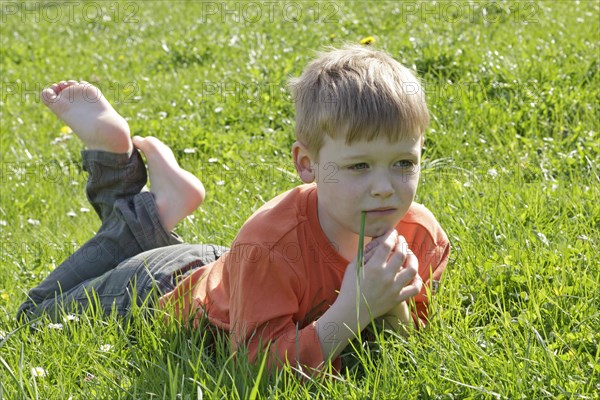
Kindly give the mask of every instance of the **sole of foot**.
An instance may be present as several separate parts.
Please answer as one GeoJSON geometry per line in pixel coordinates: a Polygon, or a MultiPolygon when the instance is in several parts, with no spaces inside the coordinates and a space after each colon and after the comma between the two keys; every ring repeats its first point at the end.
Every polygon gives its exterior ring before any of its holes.
{"type": "Polygon", "coordinates": [[[83,142],[88,149],[105,151],[117,153],[130,153],[133,147],[130,137],[130,130],[127,122],[112,106],[97,87],[84,81],[79,82],[72,80],[56,83],[43,90],[41,94],[42,102],[66,124],[70,127],[73,131],[83,142]]]}
{"type": "Polygon", "coordinates": [[[157,138],[134,136],[133,143],[146,157],[150,182],[150,192],[154,194],[158,212],[161,222],[166,230],[170,231],[182,220],[196,210],[201,204],[205,197],[205,190],[200,180],[195,176],[179,166],[171,149],[157,138]]]}

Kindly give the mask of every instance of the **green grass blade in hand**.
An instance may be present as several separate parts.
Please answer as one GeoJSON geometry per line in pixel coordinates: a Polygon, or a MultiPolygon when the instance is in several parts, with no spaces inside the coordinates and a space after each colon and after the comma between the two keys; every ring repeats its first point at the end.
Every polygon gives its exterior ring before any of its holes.
{"type": "Polygon", "coordinates": [[[358,250],[357,257],[357,271],[359,271],[363,266],[364,268],[364,238],[365,228],[366,212],[362,210],[361,217],[361,222],[359,234],[358,250]]]}

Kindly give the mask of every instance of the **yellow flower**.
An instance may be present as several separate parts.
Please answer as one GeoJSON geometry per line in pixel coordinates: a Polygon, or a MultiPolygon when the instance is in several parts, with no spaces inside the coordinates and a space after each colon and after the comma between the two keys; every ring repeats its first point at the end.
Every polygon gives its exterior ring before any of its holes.
{"type": "Polygon", "coordinates": [[[360,40],[360,44],[365,45],[369,45],[375,42],[376,41],[374,37],[373,36],[369,36],[360,40]]]}
{"type": "Polygon", "coordinates": [[[72,133],[72,129],[68,126],[65,125],[60,129],[60,133],[64,135],[70,134],[72,133]]]}

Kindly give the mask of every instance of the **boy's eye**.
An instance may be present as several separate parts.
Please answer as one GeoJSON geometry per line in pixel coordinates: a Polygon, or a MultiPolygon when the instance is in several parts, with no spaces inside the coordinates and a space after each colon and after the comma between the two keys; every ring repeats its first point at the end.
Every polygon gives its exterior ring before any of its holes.
{"type": "Polygon", "coordinates": [[[369,165],[366,163],[359,163],[351,165],[348,168],[352,170],[363,170],[369,168],[369,165]]]}
{"type": "Polygon", "coordinates": [[[395,166],[405,169],[412,169],[415,165],[413,161],[409,160],[403,160],[396,162],[395,166]]]}

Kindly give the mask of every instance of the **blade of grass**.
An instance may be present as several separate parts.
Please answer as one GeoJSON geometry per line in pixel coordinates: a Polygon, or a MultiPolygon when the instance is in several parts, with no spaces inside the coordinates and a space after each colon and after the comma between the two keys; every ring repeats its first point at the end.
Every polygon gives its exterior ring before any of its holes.
{"type": "MultiPolygon", "coordinates": [[[[361,221],[359,233],[358,252],[357,250],[356,269],[357,273],[356,282],[356,307],[357,321],[359,321],[359,317],[360,293],[360,273],[364,266],[364,237],[366,217],[366,211],[361,211],[361,221]]],[[[359,339],[361,338],[361,331],[362,327],[359,326],[357,334],[359,339]]]]}
{"type": "Polygon", "coordinates": [[[365,229],[366,215],[366,211],[361,211],[361,222],[359,234],[358,250],[357,257],[357,274],[364,266],[364,237],[365,229]]]}
{"type": "Polygon", "coordinates": [[[254,400],[258,397],[260,383],[262,378],[267,358],[269,349],[270,346],[268,345],[265,351],[261,364],[252,389],[249,398],[250,400],[254,400]]]}

